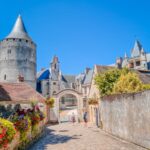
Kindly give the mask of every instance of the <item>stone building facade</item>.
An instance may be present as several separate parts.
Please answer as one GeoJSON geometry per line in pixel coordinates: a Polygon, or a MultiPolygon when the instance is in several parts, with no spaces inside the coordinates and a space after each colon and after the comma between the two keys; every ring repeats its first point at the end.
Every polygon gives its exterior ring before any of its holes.
{"type": "Polygon", "coordinates": [[[53,97],[55,98],[55,102],[53,110],[51,113],[52,114],[51,118],[54,118],[55,121],[59,120],[59,110],[64,109],[69,106],[74,107],[74,105],[77,109],[78,113],[78,118],[81,118],[84,110],[87,108],[87,101],[90,88],[93,70],[89,68],[86,69],[84,73],[81,73],[77,75],[68,75],[62,74],[60,66],[60,63],[57,56],[54,56],[51,63],[50,64],[50,68],[44,69],[37,73],[37,91],[41,93],[44,97],[53,97]]]}
{"type": "Polygon", "coordinates": [[[143,47],[139,41],[137,40],[136,39],[133,49],[131,51],[131,55],[129,58],[125,52],[125,54],[124,58],[121,57],[116,60],[116,66],[119,68],[125,67],[138,70],[145,71],[150,70],[150,53],[146,53],[143,47]]]}
{"type": "Polygon", "coordinates": [[[19,15],[13,28],[11,32],[7,37],[0,41],[0,81],[2,82],[6,82],[13,83],[17,82],[19,77],[22,77],[23,81],[29,84],[34,88],[36,88],[36,45],[33,41],[29,36],[27,32],[22,19],[20,15],[19,15]]]}
{"type": "Polygon", "coordinates": [[[50,68],[44,69],[37,73],[37,91],[39,91],[43,96],[48,97],[52,97],[58,93],[59,92],[66,89],[73,89],[77,91],[83,95],[83,99],[86,99],[88,96],[89,91],[91,83],[91,81],[93,70],[89,68],[86,68],[85,72],[77,75],[66,75],[62,74],[60,67],[60,63],[57,56],[54,56],[52,61],[50,64],[50,68]]]}

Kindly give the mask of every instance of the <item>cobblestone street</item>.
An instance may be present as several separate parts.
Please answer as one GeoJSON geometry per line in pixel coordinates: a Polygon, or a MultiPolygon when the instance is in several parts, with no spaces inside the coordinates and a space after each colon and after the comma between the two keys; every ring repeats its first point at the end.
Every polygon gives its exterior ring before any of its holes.
{"type": "Polygon", "coordinates": [[[90,126],[85,128],[83,124],[77,124],[73,125],[70,123],[61,123],[63,124],[53,126],[49,126],[47,129],[46,136],[45,136],[42,138],[29,149],[32,150],[147,150],[145,149],[133,144],[119,139],[106,133],[95,127],[90,126]]]}

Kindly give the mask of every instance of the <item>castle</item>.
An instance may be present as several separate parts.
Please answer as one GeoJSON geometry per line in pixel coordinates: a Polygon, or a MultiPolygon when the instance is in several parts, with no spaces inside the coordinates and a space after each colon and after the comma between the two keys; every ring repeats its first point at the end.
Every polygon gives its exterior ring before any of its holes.
{"type": "Polygon", "coordinates": [[[29,84],[35,89],[36,89],[36,45],[33,41],[29,36],[25,27],[22,19],[20,15],[19,15],[13,28],[10,34],[1,41],[0,42],[0,82],[8,82],[12,83],[17,82],[19,81],[17,80],[24,81],[29,84]]]}
{"type": "Polygon", "coordinates": [[[116,64],[118,68],[126,67],[129,68],[138,70],[144,73],[144,72],[148,72],[146,73],[150,72],[150,53],[146,53],[140,42],[137,40],[136,39],[133,49],[131,51],[131,55],[129,58],[125,52],[124,58],[121,57],[116,60],[116,64]]]}
{"type": "MultiPolygon", "coordinates": [[[[97,74],[102,73],[107,70],[113,68],[109,66],[103,66],[95,65],[93,69],[86,68],[84,72],[77,75],[66,75],[62,73],[59,60],[57,56],[54,56],[50,64],[49,68],[43,69],[37,73],[36,68],[37,64],[36,63],[36,45],[28,34],[22,19],[20,15],[19,15],[13,28],[10,34],[1,41],[0,42],[0,82],[12,83],[21,82],[25,82],[30,85],[45,97],[49,98],[50,97],[54,97],[55,99],[54,109],[52,110],[51,115],[53,112],[53,120],[58,121],[60,116],[59,111],[69,106],[76,106],[77,108],[79,119],[83,115],[83,111],[88,108],[88,99],[93,98],[99,99],[99,92],[96,87],[94,79],[97,74]]],[[[125,67],[138,70],[145,74],[150,74],[150,53],[146,53],[143,48],[139,41],[135,41],[135,44],[131,52],[131,57],[129,57],[125,54],[124,58],[119,57],[116,61],[116,67],[120,68],[125,67]]],[[[92,107],[91,114],[95,114],[95,110],[97,112],[98,108],[92,107]]]]}

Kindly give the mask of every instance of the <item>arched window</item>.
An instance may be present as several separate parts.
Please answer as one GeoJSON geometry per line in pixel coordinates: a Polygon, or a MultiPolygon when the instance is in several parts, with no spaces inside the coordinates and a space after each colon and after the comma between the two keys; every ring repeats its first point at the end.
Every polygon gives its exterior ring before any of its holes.
{"type": "Polygon", "coordinates": [[[4,80],[6,80],[6,73],[4,76],[4,80]]]}
{"type": "Polygon", "coordinates": [[[65,99],[66,98],[62,97],[62,102],[61,100],[62,104],[65,104],[65,99]]]}

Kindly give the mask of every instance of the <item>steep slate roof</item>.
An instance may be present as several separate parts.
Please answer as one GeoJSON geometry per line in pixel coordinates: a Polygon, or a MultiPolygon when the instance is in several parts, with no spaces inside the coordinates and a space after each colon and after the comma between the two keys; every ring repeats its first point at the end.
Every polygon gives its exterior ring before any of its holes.
{"type": "Polygon", "coordinates": [[[133,48],[131,53],[131,57],[136,57],[140,56],[141,50],[142,50],[142,46],[138,40],[136,40],[134,46],[134,48],[133,48]]]}
{"type": "Polygon", "coordinates": [[[90,84],[92,80],[93,70],[91,68],[85,76],[85,80],[84,78],[83,84],[90,84]]]}
{"type": "Polygon", "coordinates": [[[75,83],[75,80],[76,76],[74,75],[63,75],[63,80],[69,83],[75,83]]]}
{"type": "Polygon", "coordinates": [[[44,103],[45,99],[42,95],[37,92],[29,85],[25,83],[0,83],[0,102],[5,101],[9,101],[22,103],[26,103],[30,102],[34,100],[35,101],[44,103]]]}
{"type": "Polygon", "coordinates": [[[11,32],[6,38],[12,38],[23,39],[32,41],[32,40],[29,36],[26,29],[21,16],[19,15],[13,28],[11,32]]]}
{"type": "Polygon", "coordinates": [[[49,79],[50,72],[49,69],[44,69],[40,71],[37,73],[37,80],[39,81],[47,79],[49,79]]]}
{"type": "Polygon", "coordinates": [[[99,74],[102,73],[103,73],[108,70],[115,68],[116,67],[111,66],[107,66],[95,65],[96,69],[99,74]]]}
{"type": "Polygon", "coordinates": [[[83,83],[85,76],[85,74],[84,73],[80,73],[80,74],[76,76],[76,81],[82,83],[83,83]]]}
{"type": "Polygon", "coordinates": [[[75,83],[76,76],[74,75],[62,75],[61,86],[63,88],[71,88],[71,83],[75,83]]]}
{"type": "Polygon", "coordinates": [[[138,75],[139,77],[142,82],[142,83],[146,84],[150,84],[150,75],[140,72],[142,71],[134,70],[138,75]]]}

